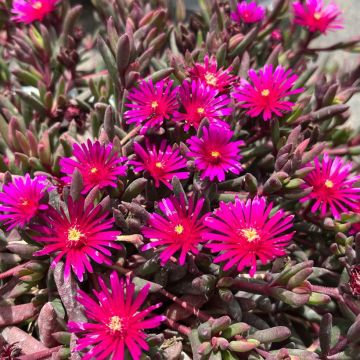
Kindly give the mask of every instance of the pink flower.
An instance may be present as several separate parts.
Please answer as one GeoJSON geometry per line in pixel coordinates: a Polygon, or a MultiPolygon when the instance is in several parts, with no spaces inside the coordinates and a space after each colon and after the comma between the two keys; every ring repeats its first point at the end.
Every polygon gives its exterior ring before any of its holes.
{"type": "Polygon", "coordinates": [[[252,276],[256,273],[256,262],[257,258],[265,265],[275,258],[281,256],[285,255],[285,248],[293,236],[294,232],[287,232],[291,229],[293,222],[294,215],[286,215],[283,210],[276,211],[274,215],[270,217],[270,213],[273,207],[271,203],[267,206],[265,197],[256,197],[247,201],[236,198],[235,203],[220,203],[220,208],[215,211],[213,217],[206,218],[206,223],[210,230],[204,237],[211,242],[206,245],[213,253],[221,253],[214,259],[214,263],[225,262],[224,271],[236,266],[238,271],[242,271],[246,266],[250,266],[249,274],[252,276]]]}
{"type": "Polygon", "coordinates": [[[210,59],[207,54],[204,59],[204,63],[197,63],[191,68],[187,69],[190,78],[194,80],[198,80],[205,85],[215,89],[221,92],[227,91],[231,86],[235,80],[234,76],[230,74],[232,68],[230,67],[226,69],[220,68],[218,69],[216,58],[213,55],[210,59]]]}
{"type": "Polygon", "coordinates": [[[183,196],[178,199],[174,196],[162,200],[158,205],[162,214],[152,214],[148,221],[148,226],[142,229],[144,236],[150,239],[150,242],[141,249],[144,251],[153,248],[162,247],[160,258],[163,265],[176,253],[179,252],[179,260],[180,266],[184,264],[187,253],[199,254],[199,245],[204,241],[203,238],[206,228],[204,225],[204,219],[207,214],[200,216],[204,202],[204,198],[196,202],[194,198],[186,199],[183,196]]]}
{"type": "Polygon", "coordinates": [[[195,158],[195,166],[201,171],[201,179],[208,177],[211,181],[216,178],[220,181],[224,181],[226,172],[231,172],[238,175],[242,169],[240,162],[241,157],[239,153],[239,147],[245,144],[243,141],[230,141],[233,136],[233,132],[220,124],[209,124],[211,126],[202,128],[203,134],[201,137],[193,136],[188,141],[190,152],[187,154],[195,158]]]}
{"type": "Polygon", "coordinates": [[[60,0],[13,0],[12,11],[13,16],[12,19],[16,22],[21,22],[27,24],[29,24],[37,20],[42,21],[46,15],[55,10],[57,4],[60,0]]]}
{"type": "Polygon", "coordinates": [[[118,276],[114,271],[110,276],[110,291],[107,287],[103,280],[99,276],[98,280],[100,287],[99,291],[93,290],[94,297],[91,297],[80,289],[77,299],[84,307],[86,316],[92,322],[69,322],[68,325],[70,332],[76,333],[79,337],[75,351],[81,351],[88,347],[92,348],[81,357],[83,360],[98,359],[105,359],[110,358],[116,360],[122,360],[126,358],[125,352],[129,352],[133,360],[139,360],[143,351],[150,349],[146,341],[145,329],[157,328],[165,318],[164,316],[155,316],[147,318],[150,313],[161,306],[161,303],[150,306],[143,310],[139,310],[148,296],[150,285],[146,285],[136,294],[134,285],[129,278],[119,280],[118,276]]]}
{"type": "Polygon", "coordinates": [[[43,249],[34,254],[38,256],[52,254],[56,254],[52,262],[52,268],[56,265],[60,259],[64,258],[65,264],[64,275],[65,279],[69,278],[71,268],[79,280],[83,282],[83,276],[85,271],[92,272],[93,270],[90,259],[100,264],[104,263],[108,265],[113,264],[110,259],[111,253],[108,248],[118,249],[122,247],[115,243],[116,237],[121,232],[111,230],[114,222],[114,218],[108,218],[110,212],[104,211],[100,203],[95,207],[91,204],[84,208],[84,198],[75,201],[69,196],[67,211],[62,207],[58,213],[52,206],[43,217],[43,224],[39,225],[33,226],[34,230],[38,231],[39,235],[34,237],[34,240],[45,244],[43,249]]]}
{"type": "Polygon", "coordinates": [[[126,159],[113,150],[112,144],[105,145],[101,145],[99,141],[92,143],[90,139],[87,142],[80,145],[74,143],[73,150],[74,159],[68,158],[61,158],[60,163],[62,173],[69,174],[61,179],[67,184],[71,183],[73,171],[77,168],[83,177],[84,187],[83,193],[89,192],[93,187],[98,186],[100,189],[108,186],[116,188],[118,177],[126,175],[126,167],[121,165],[126,159]]]}
{"type": "Polygon", "coordinates": [[[256,117],[262,114],[264,120],[267,121],[274,115],[281,117],[283,113],[291,111],[294,104],[292,102],[283,100],[285,97],[302,92],[303,89],[292,89],[297,78],[290,70],[286,70],[281,66],[277,66],[274,72],[272,65],[264,65],[266,66],[257,73],[252,69],[250,69],[248,74],[251,81],[242,80],[240,87],[238,87],[233,95],[241,103],[239,107],[244,108],[249,110],[245,113],[252,117],[256,117]]]}
{"type": "Polygon", "coordinates": [[[305,197],[300,201],[304,202],[309,200],[314,203],[311,208],[311,212],[315,212],[319,209],[323,218],[329,210],[336,219],[340,219],[340,214],[344,212],[353,211],[357,209],[360,196],[360,187],[354,184],[360,180],[360,175],[354,176],[350,176],[352,168],[351,163],[347,163],[339,157],[332,159],[325,153],[321,162],[317,157],[314,161],[313,165],[315,168],[304,179],[306,183],[302,188],[307,189],[312,188],[310,194],[305,197]]]}
{"type": "Polygon", "coordinates": [[[192,82],[184,81],[179,90],[180,101],[184,111],[175,111],[173,120],[181,122],[184,120],[185,124],[184,128],[187,132],[191,127],[198,128],[202,120],[206,118],[211,122],[218,122],[222,117],[230,115],[233,110],[231,107],[227,107],[231,101],[228,95],[219,95],[219,91],[198,81],[193,80],[192,82]]]}
{"type": "Polygon", "coordinates": [[[237,4],[237,9],[233,12],[231,12],[231,19],[236,22],[241,23],[254,23],[262,21],[265,15],[265,11],[263,7],[262,6],[258,6],[256,2],[254,1],[249,3],[246,1],[241,1],[243,2],[237,4]]]}
{"type": "Polygon", "coordinates": [[[294,22],[302,26],[307,27],[310,32],[314,32],[318,31],[325,34],[328,30],[334,30],[343,28],[343,20],[341,17],[342,13],[334,2],[326,6],[324,5],[323,0],[306,0],[304,5],[302,2],[297,1],[293,3],[293,9],[295,17],[294,22]]]}
{"type": "Polygon", "coordinates": [[[176,100],[177,89],[172,89],[173,80],[168,81],[162,80],[154,85],[152,80],[147,81],[143,80],[139,85],[138,89],[134,89],[129,92],[128,98],[129,102],[125,105],[131,109],[124,113],[124,117],[127,121],[127,124],[137,123],[135,125],[143,125],[140,131],[140,134],[145,134],[149,128],[159,128],[162,124],[164,120],[168,120],[178,107],[177,98],[176,100]]]}
{"type": "Polygon", "coordinates": [[[171,181],[174,176],[180,179],[187,179],[189,176],[189,172],[185,171],[186,167],[186,161],[180,154],[179,149],[172,149],[165,140],[162,141],[159,148],[154,144],[150,144],[148,140],[146,140],[146,148],[144,148],[138,143],[134,143],[134,150],[139,160],[133,160],[129,161],[129,165],[134,165],[134,172],[138,172],[147,171],[149,175],[153,178],[156,187],[159,187],[161,182],[170,189],[172,189],[171,181]]]}
{"type": "Polygon", "coordinates": [[[0,196],[0,211],[4,213],[0,215],[0,219],[7,226],[7,230],[10,230],[17,226],[23,228],[36,216],[43,210],[46,210],[48,207],[43,198],[47,187],[42,176],[31,179],[29,174],[27,174],[23,177],[15,177],[12,183],[4,184],[0,196]]]}

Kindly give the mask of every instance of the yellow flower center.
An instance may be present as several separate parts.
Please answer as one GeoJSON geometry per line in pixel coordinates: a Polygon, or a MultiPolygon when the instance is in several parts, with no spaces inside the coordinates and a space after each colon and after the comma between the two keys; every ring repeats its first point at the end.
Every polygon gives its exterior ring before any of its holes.
{"type": "Polygon", "coordinates": [[[217,81],[216,77],[212,73],[208,72],[205,75],[205,80],[208,85],[210,85],[215,86],[217,81]]]}
{"type": "Polygon", "coordinates": [[[114,332],[123,330],[122,329],[122,325],[121,318],[118,316],[112,316],[109,321],[108,325],[107,325],[109,329],[113,331],[114,332]]]}
{"type": "Polygon", "coordinates": [[[202,107],[199,107],[197,110],[198,114],[203,114],[205,111],[206,110],[202,107]]]}
{"type": "Polygon", "coordinates": [[[184,228],[181,224],[177,224],[179,225],[176,225],[174,229],[177,234],[180,235],[184,232],[184,228]]]}
{"type": "Polygon", "coordinates": [[[321,17],[321,13],[319,12],[315,12],[314,14],[314,18],[317,20],[319,20],[321,17]]]}
{"type": "Polygon", "coordinates": [[[41,1],[37,1],[32,4],[33,9],[39,10],[40,9],[41,9],[43,5],[41,1]]]}
{"type": "Polygon", "coordinates": [[[74,227],[73,227],[68,230],[68,239],[69,241],[78,242],[83,235],[79,230],[74,227]]]}
{"type": "Polygon", "coordinates": [[[326,180],[325,182],[325,186],[330,189],[334,187],[334,183],[330,180],[326,180]]]}
{"type": "Polygon", "coordinates": [[[162,162],[156,162],[155,165],[157,168],[163,168],[163,166],[162,162]]]}
{"type": "Polygon", "coordinates": [[[212,157],[217,158],[221,155],[220,154],[218,151],[212,151],[211,154],[212,157]]]}
{"type": "Polygon", "coordinates": [[[270,90],[269,89],[265,89],[261,91],[261,95],[265,97],[269,96],[270,92],[270,90]]]}
{"type": "Polygon", "coordinates": [[[151,104],[152,109],[156,109],[158,106],[159,105],[157,101],[153,101],[151,104]]]}
{"type": "Polygon", "coordinates": [[[241,232],[244,237],[245,237],[248,242],[251,242],[259,238],[259,236],[256,229],[252,228],[247,228],[249,229],[242,229],[241,232]]]}
{"type": "Polygon", "coordinates": [[[94,167],[90,169],[90,171],[93,175],[94,174],[99,170],[95,167],[94,167]]]}

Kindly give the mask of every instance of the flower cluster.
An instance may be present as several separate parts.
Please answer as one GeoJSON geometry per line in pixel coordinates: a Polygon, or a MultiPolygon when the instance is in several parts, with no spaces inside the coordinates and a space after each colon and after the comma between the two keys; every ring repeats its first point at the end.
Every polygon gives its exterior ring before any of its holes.
{"type": "Polygon", "coordinates": [[[203,1],[197,14],[186,12],[181,4],[174,9],[165,1],[94,1],[95,23],[80,25],[82,6],[71,7],[68,0],[11,0],[0,3],[1,22],[0,103],[0,296],[4,309],[0,318],[0,356],[15,357],[14,342],[26,358],[63,358],[75,353],[81,359],[224,359],[357,358],[360,282],[360,135],[347,129],[350,110],[347,102],[359,89],[359,66],[351,70],[321,68],[313,64],[320,52],[345,49],[356,53],[360,42],[357,38],[318,48],[312,45],[315,39],[342,26],[342,13],[335,3],[321,0],[278,1],[268,7],[259,1],[203,1]],[[337,336],[322,336],[330,333],[333,321],[337,336]],[[23,333],[28,327],[36,329],[30,336],[23,333]]]}

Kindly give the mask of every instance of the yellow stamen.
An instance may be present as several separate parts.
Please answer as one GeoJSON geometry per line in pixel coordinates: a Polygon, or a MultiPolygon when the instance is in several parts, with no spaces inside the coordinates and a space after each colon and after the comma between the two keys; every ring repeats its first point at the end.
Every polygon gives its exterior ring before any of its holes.
{"type": "Polygon", "coordinates": [[[321,13],[317,12],[314,13],[314,17],[317,21],[318,20],[321,18],[321,13]]]}
{"type": "Polygon", "coordinates": [[[107,326],[110,327],[108,328],[114,332],[119,331],[122,329],[122,325],[121,318],[118,316],[112,316],[107,326]]]}
{"type": "Polygon", "coordinates": [[[155,109],[158,107],[158,102],[157,101],[153,101],[151,104],[151,106],[154,110],[155,109]]]}
{"type": "Polygon", "coordinates": [[[82,236],[83,238],[83,234],[78,230],[74,227],[73,227],[68,230],[68,239],[69,241],[73,241],[75,242],[79,241],[82,236]]]}
{"type": "Polygon", "coordinates": [[[184,228],[181,224],[177,224],[179,225],[176,225],[174,229],[177,234],[180,235],[184,232],[184,228]]]}
{"type": "Polygon", "coordinates": [[[36,1],[36,2],[32,4],[33,9],[34,9],[38,10],[42,8],[43,5],[41,1],[36,1]]]}
{"type": "Polygon", "coordinates": [[[205,80],[208,85],[210,85],[215,86],[217,81],[216,76],[215,78],[214,74],[207,72],[205,75],[205,80]]]}
{"type": "Polygon", "coordinates": [[[328,188],[333,188],[334,184],[331,180],[326,180],[325,182],[325,186],[328,188]]]}
{"type": "Polygon", "coordinates": [[[157,168],[162,168],[163,166],[162,162],[156,162],[155,165],[157,168]]]}
{"type": "Polygon", "coordinates": [[[21,204],[22,206],[26,206],[29,205],[29,201],[26,199],[22,199],[21,204]]]}
{"type": "Polygon", "coordinates": [[[97,172],[99,170],[95,167],[94,167],[90,169],[90,172],[93,174],[97,172]]]}
{"type": "Polygon", "coordinates": [[[212,151],[211,154],[212,157],[217,158],[221,155],[220,154],[218,151],[212,151]]]}
{"type": "Polygon", "coordinates": [[[261,91],[261,95],[265,97],[269,96],[270,92],[269,89],[265,89],[261,91]]]}
{"type": "Polygon", "coordinates": [[[245,229],[241,230],[242,235],[246,238],[248,242],[251,242],[259,238],[259,236],[256,230],[257,229],[251,228],[247,228],[249,229],[245,229]]]}
{"type": "Polygon", "coordinates": [[[199,107],[197,110],[197,111],[199,114],[203,114],[205,111],[206,110],[202,107],[199,107]]]}

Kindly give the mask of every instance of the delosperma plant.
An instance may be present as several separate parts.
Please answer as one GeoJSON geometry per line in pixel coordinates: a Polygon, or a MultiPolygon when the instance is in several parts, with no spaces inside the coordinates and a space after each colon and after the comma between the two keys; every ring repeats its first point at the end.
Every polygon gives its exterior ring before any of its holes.
{"type": "Polygon", "coordinates": [[[275,0],[267,7],[259,1],[199,0],[197,10],[188,10],[182,0],[94,0],[82,6],[65,0],[5,0],[0,2],[0,323],[0,359],[36,359],[283,360],[355,360],[360,358],[360,135],[347,123],[352,111],[358,123],[358,109],[350,109],[348,102],[360,89],[360,62],[352,67],[319,62],[319,54],[338,50],[359,53],[360,37],[320,47],[316,40],[344,27],[342,2],[275,0]]]}

